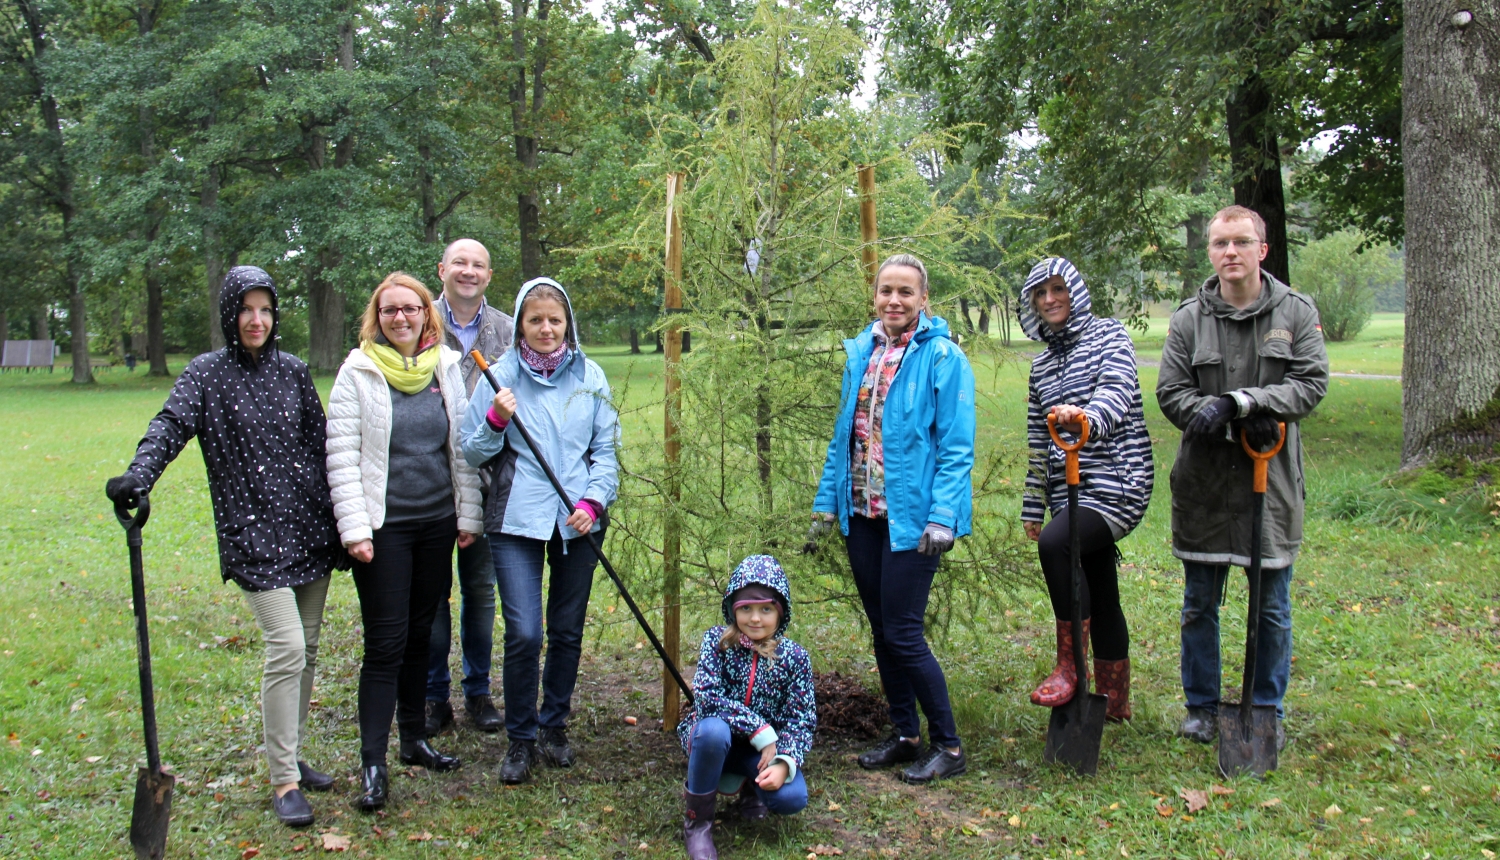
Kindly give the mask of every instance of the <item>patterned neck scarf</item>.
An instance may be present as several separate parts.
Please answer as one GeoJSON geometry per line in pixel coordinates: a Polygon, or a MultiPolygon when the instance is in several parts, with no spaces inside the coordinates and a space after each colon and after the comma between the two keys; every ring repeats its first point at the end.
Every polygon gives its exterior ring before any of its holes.
{"type": "Polygon", "coordinates": [[[523,361],[533,369],[543,374],[544,378],[550,376],[562,363],[569,353],[568,345],[564,343],[551,353],[543,354],[531,348],[523,337],[519,344],[520,355],[523,361]]]}

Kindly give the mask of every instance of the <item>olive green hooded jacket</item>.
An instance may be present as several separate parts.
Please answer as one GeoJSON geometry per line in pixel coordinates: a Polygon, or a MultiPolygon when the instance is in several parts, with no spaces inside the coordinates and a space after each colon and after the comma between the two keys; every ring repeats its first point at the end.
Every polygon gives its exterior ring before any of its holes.
{"type": "MultiPolygon", "coordinates": [[[[1315,408],[1328,390],[1329,365],[1315,302],[1262,271],[1262,295],[1246,309],[1237,309],[1220,298],[1218,276],[1211,277],[1173,313],[1163,351],[1156,394],[1163,414],[1179,429],[1185,428],[1195,414],[1222,395],[1234,396],[1242,416],[1264,411],[1287,423],[1287,442],[1269,465],[1262,544],[1263,568],[1280,569],[1293,564],[1301,542],[1305,489],[1298,422],[1315,408]]],[[[1221,438],[1198,437],[1182,443],[1171,473],[1173,552],[1180,559],[1209,564],[1250,565],[1253,461],[1227,433],[1221,438]]]]}

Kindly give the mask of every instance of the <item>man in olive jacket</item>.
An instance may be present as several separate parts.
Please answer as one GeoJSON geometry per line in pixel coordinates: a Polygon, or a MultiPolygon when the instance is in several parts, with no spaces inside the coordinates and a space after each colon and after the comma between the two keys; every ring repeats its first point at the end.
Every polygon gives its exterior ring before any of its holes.
{"type": "MultiPolygon", "coordinates": [[[[1171,475],[1173,552],[1184,564],[1185,590],[1181,622],[1181,673],[1188,711],[1179,734],[1205,744],[1214,740],[1221,683],[1218,611],[1230,565],[1250,566],[1253,464],[1239,444],[1241,430],[1256,449],[1269,450],[1279,437],[1277,422],[1286,423],[1286,444],[1269,465],[1262,544],[1263,586],[1253,703],[1276,706],[1280,718],[1291,665],[1290,581],[1301,540],[1305,491],[1298,421],[1312,411],[1326,393],[1330,369],[1315,304],[1259,268],[1268,250],[1263,219],[1249,208],[1232,206],[1218,212],[1208,226],[1209,256],[1216,273],[1173,313],[1163,351],[1157,393],[1161,411],[1184,434],[1171,475]]],[[[1278,742],[1284,745],[1284,733],[1278,720],[1278,742]]]]}
{"type": "MultiPolygon", "coordinates": [[[[443,319],[446,345],[462,354],[460,366],[467,391],[471,393],[482,373],[469,351],[477,349],[492,363],[511,347],[514,330],[512,318],[486,302],[484,296],[493,274],[487,249],[475,239],[458,239],[448,245],[437,268],[444,290],[433,306],[443,319]]],[[[487,538],[481,534],[469,547],[458,550],[458,578],[462,600],[460,627],[465,708],[475,729],[496,733],[504,723],[491,698],[490,687],[495,611],[495,570],[487,538]]],[[[453,721],[449,660],[452,632],[451,606],[445,599],[435,616],[429,648],[429,668],[425,727],[430,738],[453,721]]]]}

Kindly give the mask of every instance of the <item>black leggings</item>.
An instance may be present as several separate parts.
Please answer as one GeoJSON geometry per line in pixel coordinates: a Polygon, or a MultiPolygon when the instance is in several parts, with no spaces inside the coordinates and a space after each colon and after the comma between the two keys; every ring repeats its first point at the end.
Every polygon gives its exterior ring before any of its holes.
{"type": "Polygon", "coordinates": [[[385,765],[393,712],[403,740],[414,741],[425,739],[425,710],[428,652],[435,611],[450,594],[453,549],[457,535],[457,517],[450,515],[439,521],[390,523],[372,533],[373,557],[369,564],[354,562],[353,577],[359,597],[364,633],[364,655],[360,673],[358,699],[362,765],[385,765]]]}
{"type": "MultiPolygon", "coordinates": [[[[1128,658],[1129,637],[1125,617],[1120,604],[1116,568],[1117,550],[1111,529],[1102,514],[1087,508],[1078,507],[1078,522],[1080,552],[1085,582],[1080,598],[1083,618],[1092,618],[1091,635],[1095,656],[1106,661],[1128,658]]],[[[1042,531],[1039,542],[1039,555],[1055,615],[1058,620],[1071,619],[1069,536],[1068,515],[1065,509],[1055,515],[1042,531]]]]}

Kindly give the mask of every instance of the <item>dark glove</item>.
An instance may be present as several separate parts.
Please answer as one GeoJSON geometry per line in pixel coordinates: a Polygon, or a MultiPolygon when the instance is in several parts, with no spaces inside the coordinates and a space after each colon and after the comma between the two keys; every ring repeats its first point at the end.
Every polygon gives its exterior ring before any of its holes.
{"type": "Polygon", "coordinates": [[[1238,438],[1242,430],[1246,440],[1252,449],[1263,452],[1273,447],[1280,438],[1279,422],[1276,416],[1266,413],[1257,413],[1233,422],[1234,435],[1238,438]]]}
{"type": "Polygon", "coordinates": [[[145,481],[134,473],[128,471],[122,475],[106,480],[105,494],[113,502],[131,509],[139,505],[139,497],[149,489],[145,481]]]}
{"type": "Polygon", "coordinates": [[[1184,432],[1184,441],[1202,436],[1213,438],[1221,435],[1225,426],[1238,411],[1238,405],[1233,397],[1225,395],[1203,408],[1193,416],[1184,432]]]}
{"type": "Polygon", "coordinates": [[[836,520],[821,513],[814,513],[812,523],[808,532],[806,542],[801,550],[803,554],[811,554],[816,551],[819,540],[833,530],[836,520]]]}
{"type": "Polygon", "coordinates": [[[947,527],[932,523],[928,523],[919,539],[917,550],[920,554],[927,556],[937,556],[951,549],[955,540],[953,531],[947,527]]]}

